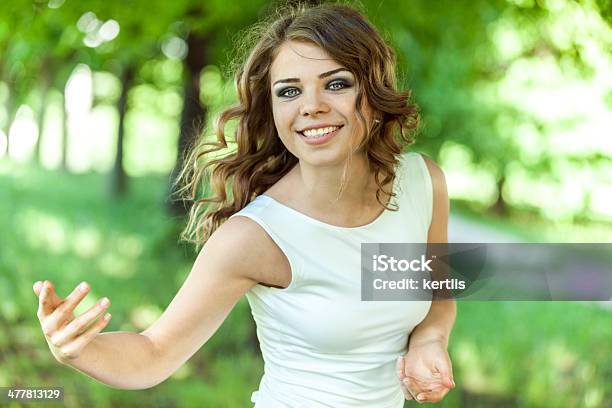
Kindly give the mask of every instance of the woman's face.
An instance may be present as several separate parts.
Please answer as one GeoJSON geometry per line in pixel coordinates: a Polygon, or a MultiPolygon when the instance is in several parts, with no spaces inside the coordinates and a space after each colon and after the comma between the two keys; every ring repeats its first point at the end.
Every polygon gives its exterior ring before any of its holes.
{"type": "MultiPolygon", "coordinates": [[[[301,161],[313,165],[336,165],[343,164],[351,150],[361,141],[363,130],[356,116],[356,100],[358,91],[355,76],[334,60],[323,49],[313,44],[304,42],[288,41],[281,46],[271,66],[270,77],[273,116],[279,136],[288,150],[301,161]]],[[[366,123],[370,123],[371,111],[364,98],[362,110],[366,123]]]]}

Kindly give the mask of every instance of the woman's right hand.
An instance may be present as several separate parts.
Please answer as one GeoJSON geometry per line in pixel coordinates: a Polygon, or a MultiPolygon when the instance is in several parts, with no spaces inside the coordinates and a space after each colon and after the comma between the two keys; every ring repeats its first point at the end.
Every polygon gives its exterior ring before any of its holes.
{"type": "Polygon", "coordinates": [[[56,360],[66,365],[71,360],[78,358],[83,350],[110,321],[111,315],[107,313],[98,319],[101,313],[107,309],[111,302],[107,298],[103,298],[88,310],[76,318],[73,311],[89,291],[89,285],[84,282],[77,286],[66,299],[62,299],[56,294],[51,281],[38,281],[33,286],[34,293],[39,297],[39,304],[37,316],[49,347],[56,360]],[[91,326],[87,327],[92,322],[91,326]]]}

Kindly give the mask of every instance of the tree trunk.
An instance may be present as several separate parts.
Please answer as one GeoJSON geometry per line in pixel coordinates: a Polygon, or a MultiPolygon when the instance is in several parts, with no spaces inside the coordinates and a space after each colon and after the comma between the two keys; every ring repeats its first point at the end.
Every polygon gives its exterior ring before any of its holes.
{"type": "Polygon", "coordinates": [[[118,134],[117,141],[115,162],[112,174],[111,194],[115,197],[117,197],[125,195],[127,188],[127,177],[123,166],[124,148],[125,122],[125,117],[127,110],[127,100],[129,91],[133,82],[134,70],[131,65],[123,69],[121,80],[122,85],[121,92],[118,102],[117,107],[119,114],[118,134]]]}
{"type": "Polygon", "coordinates": [[[506,203],[503,199],[503,195],[502,194],[505,182],[505,176],[501,176],[497,183],[498,195],[497,199],[492,208],[494,213],[500,216],[504,216],[508,215],[508,207],[506,203]]]}
{"type": "Polygon", "coordinates": [[[170,177],[170,182],[168,190],[167,209],[172,215],[185,215],[187,211],[186,203],[180,200],[177,200],[172,197],[173,189],[172,187],[184,164],[185,160],[185,156],[189,150],[195,143],[204,126],[206,111],[205,107],[200,103],[200,75],[202,70],[208,62],[208,39],[197,33],[190,33],[187,39],[188,51],[185,62],[186,76],[184,86],[183,101],[183,105],[180,122],[180,129],[177,152],[177,157],[175,165],[170,177]]]}
{"type": "Polygon", "coordinates": [[[43,130],[46,110],[47,98],[50,84],[49,77],[49,71],[44,65],[41,69],[41,90],[40,103],[37,117],[38,135],[35,148],[35,157],[36,163],[41,164],[41,157],[43,130]]]}

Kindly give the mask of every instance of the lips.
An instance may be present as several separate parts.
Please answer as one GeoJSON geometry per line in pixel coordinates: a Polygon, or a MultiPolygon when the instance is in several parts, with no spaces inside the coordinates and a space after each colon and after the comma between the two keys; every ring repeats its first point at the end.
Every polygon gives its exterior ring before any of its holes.
{"type": "Polygon", "coordinates": [[[340,126],[335,129],[337,130],[332,131],[320,136],[312,137],[308,137],[301,132],[296,132],[299,134],[302,141],[309,145],[320,145],[326,143],[337,135],[341,130],[344,126],[340,126]]]}
{"type": "Polygon", "coordinates": [[[301,135],[305,137],[310,138],[322,137],[325,133],[324,133],[320,134],[312,131],[328,130],[326,133],[332,133],[337,131],[341,129],[344,125],[325,125],[321,126],[306,128],[297,132],[301,134],[301,135]],[[306,132],[310,133],[307,136],[306,132]]]}

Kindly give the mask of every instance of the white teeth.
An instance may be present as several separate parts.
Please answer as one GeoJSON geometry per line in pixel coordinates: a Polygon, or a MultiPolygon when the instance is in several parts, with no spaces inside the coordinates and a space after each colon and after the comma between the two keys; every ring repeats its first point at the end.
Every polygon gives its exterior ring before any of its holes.
{"type": "Polygon", "coordinates": [[[338,129],[339,129],[338,125],[333,127],[329,127],[316,129],[305,130],[307,131],[302,132],[306,137],[310,138],[314,138],[321,137],[325,135],[338,129]]]}

